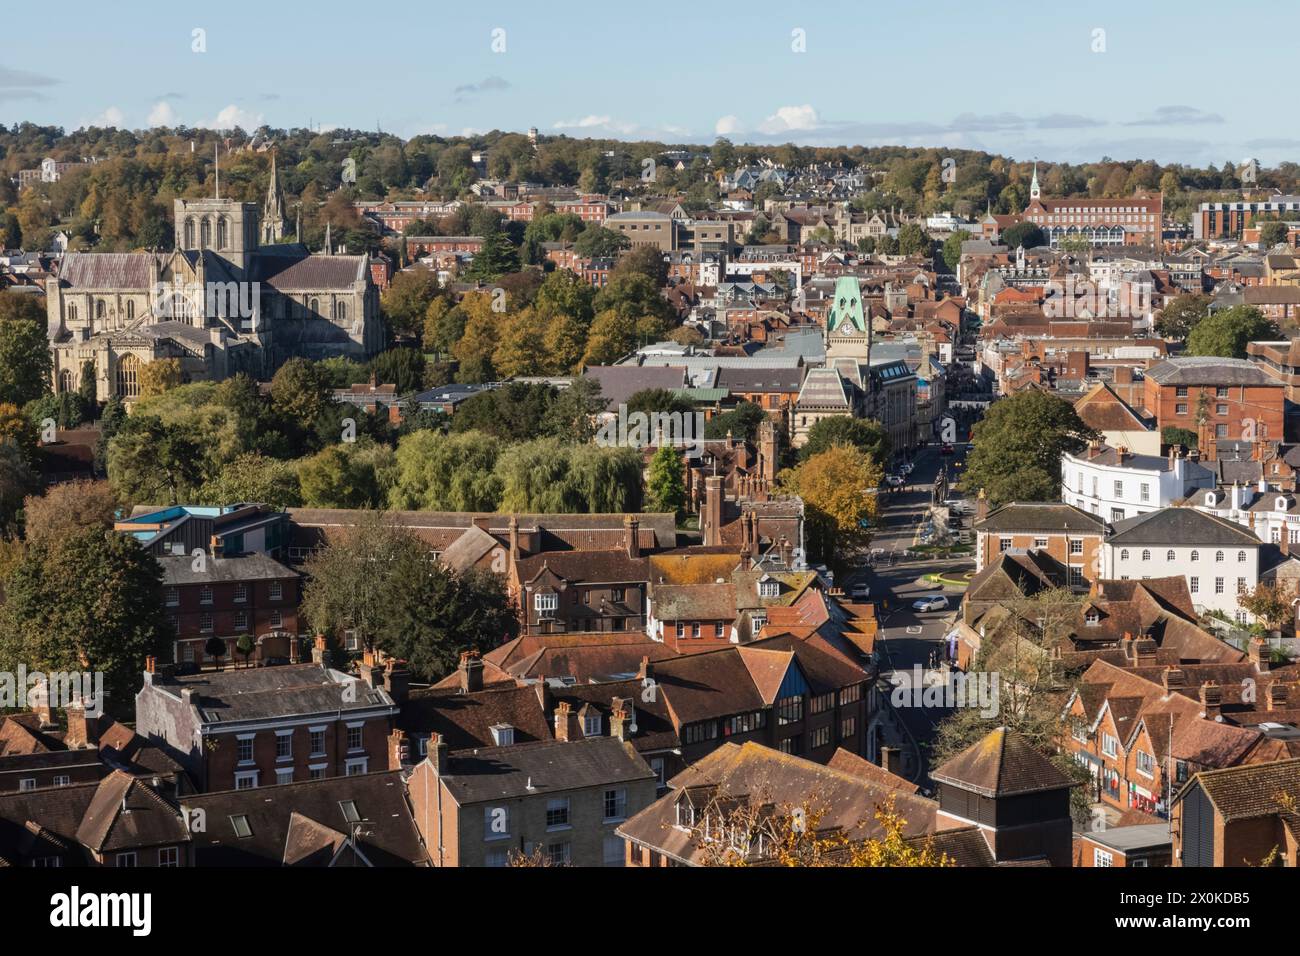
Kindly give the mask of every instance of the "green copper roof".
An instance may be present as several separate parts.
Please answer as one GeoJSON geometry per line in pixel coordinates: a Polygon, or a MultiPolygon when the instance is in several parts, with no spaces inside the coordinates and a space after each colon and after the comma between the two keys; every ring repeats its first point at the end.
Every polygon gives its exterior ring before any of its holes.
{"type": "Polygon", "coordinates": [[[827,332],[834,331],[846,322],[850,327],[849,332],[866,333],[868,329],[861,298],[860,280],[852,275],[838,278],[835,287],[833,300],[827,316],[827,332]]]}

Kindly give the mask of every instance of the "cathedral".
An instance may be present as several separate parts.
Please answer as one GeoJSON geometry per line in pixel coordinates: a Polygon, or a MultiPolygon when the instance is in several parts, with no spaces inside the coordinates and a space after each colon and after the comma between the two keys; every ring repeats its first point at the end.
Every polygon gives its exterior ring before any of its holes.
{"type": "Polygon", "coordinates": [[[145,364],[162,359],[180,359],[184,381],[218,381],[240,372],[264,380],[291,357],[318,359],[339,356],[365,361],[384,348],[378,291],[371,277],[368,255],[333,255],[327,238],[325,252],[312,254],[301,243],[283,243],[283,200],[273,159],[267,194],[259,214],[258,204],[225,199],[174,200],[175,250],[169,253],[68,253],[46,289],[55,392],[77,391],[86,362],[93,364],[98,399],[117,397],[129,401],[139,396],[139,371],[145,364]]]}

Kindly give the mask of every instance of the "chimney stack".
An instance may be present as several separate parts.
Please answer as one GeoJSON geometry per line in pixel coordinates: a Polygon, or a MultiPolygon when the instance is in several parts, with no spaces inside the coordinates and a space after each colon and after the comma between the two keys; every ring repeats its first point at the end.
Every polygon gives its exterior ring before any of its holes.
{"type": "Polygon", "coordinates": [[[902,756],[900,750],[895,747],[885,746],[881,748],[881,766],[888,772],[897,776],[903,776],[902,761],[902,756]]]}
{"type": "Polygon", "coordinates": [[[409,693],[410,673],[406,668],[397,666],[397,662],[390,658],[386,663],[383,678],[383,687],[392,699],[399,704],[407,700],[409,693]]]}
{"type": "Polygon", "coordinates": [[[637,676],[638,680],[654,679],[654,667],[647,656],[643,656],[639,666],[637,676]]]}
{"type": "Polygon", "coordinates": [[[483,664],[477,652],[461,652],[458,670],[460,676],[462,693],[474,693],[483,689],[483,664]]]}
{"type": "Polygon", "coordinates": [[[1184,671],[1179,668],[1170,666],[1166,668],[1162,675],[1162,685],[1167,694],[1176,688],[1186,687],[1186,676],[1184,671]]]}
{"type": "Polygon", "coordinates": [[[48,729],[56,726],[53,716],[53,711],[48,682],[43,682],[33,686],[28,694],[28,699],[35,714],[39,716],[41,729],[48,729]]]}
{"type": "Polygon", "coordinates": [[[1204,718],[1211,720],[1217,719],[1221,715],[1222,697],[1222,688],[1217,684],[1210,681],[1201,685],[1199,689],[1199,699],[1202,705],[1204,718]]]}
{"type": "Polygon", "coordinates": [[[399,728],[393,730],[388,739],[389,743],[388,754],[389,759],[388,764],[388,770],[400,770],[404,764],[408,764],[410,760],[409,741],[404,732],[399,728]]]}
{"type": "Polygon", "coordinates": [[[703,542],[705,546],[715,546],[721,544],[721,534],[724,488],[724,479],[720,476],[707,476],[705,480],[705,496],[704,511],[701,521],[703,533],[703,542]]]}
{"type": "Polygon", "coordinates": [[[319,666],[324,666],[327,650],[327,642],[324,634],[316,634],[312,651],[312,662],[319,666]]]}
{"type": "Polygon", "coordinates": [[[1269,671],[1271,661],[1265,641],[1258,637],[1252,637],[1249,643],[1248,650],[1249,661],[1253,664],[1258,672],[1269,671]]]}
{"type": "Polygon", "coordinates": [[[626,699],[614,697],[612,703],[610,722],[610,734],[621,741],[626,742],[630,741],[632,734],[631,727],[635,722],[633,709],[626,699]]]}
{"type": "Polygon", "coordinates": [[[447,772],[449,763],[449,746],[444,735],[440,734],[434,734],[431,741],[430,754],[433,758],[432,762],[438,775],[442,776],[447,772]]]}
{"type": "Polygon", "coordinates": [[[1275,681],[1269,685],[1267,692],[1267,710],[1272,711],[1279,710],[1286,710],[1288,702],[1288,690],[1285,684],[1275,681]]]}
{"type": "Polygon", "coordinates": [[[64,739],[65,745],[70,749],[97,749],[99,740],[99,721],[97,717],[88,717],[84,704],[80,699],[70,703],[65,709],[67,721],[67,732],[64,739]]]}
{"type": "Polygon", "coordinates": [[[582,733],[577,713],[572,708],[568,701],[561,701],[556,709],[554,717],[554,732],[556,740],[568,742],[582,739],[582,733]]]}
{"type": "Polygon", "coordinates": [[[509,553],[512,561],[516,561],[520,558],[519,533],[519,525],[517,516],[511,514],[508,525],[509,543],[509,553]]]}
{"type": "Polygon", "coordinates": [[[779,540],[779,547],[781,562],[786,569],[792,567],[792,556],[793,550],[788,538],[783,534],[779,540]]]}
{"type": "Polygon", "coordinates": [[[635,515],[629,514],[624,518],[626,550],[629,558],[636,559],[640,557],[639,534],[639,520],[635,515]]]}

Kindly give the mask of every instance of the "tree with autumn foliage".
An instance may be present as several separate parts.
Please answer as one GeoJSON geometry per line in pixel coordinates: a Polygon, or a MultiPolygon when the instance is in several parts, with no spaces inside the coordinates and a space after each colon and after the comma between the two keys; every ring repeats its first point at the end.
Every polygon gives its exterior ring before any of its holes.
{"type": "Polygon", "coordinates": [[[774,803],[757,797],[734,799],[720,791],[696,817],[697,822],[690,828],[693,845],[698,849],[700,865],[714,867],[782,866],[787,867],[952,867],[953,860],[934,847],[932,837],[907,836],[908,820],[897,808],[894,794],[875,807],[873,815],[878,833],[874,836],[849,835],[854,831],[867,832],[866,820],[851,828],[823,826],[828,811],[825,802],[814,792],[803,806],[774,803]]]}
{"type": "Polygon", "coordinates": [[[859,448],[847,445],[836,445],[779,474],[777,483],[782,491],[804,500],[808,544],[813,555],[832,566],[844,565],[851,554],[867,547],[878,512],[876,488],[880,485],[883,473],[879,464],[859,448]]]}

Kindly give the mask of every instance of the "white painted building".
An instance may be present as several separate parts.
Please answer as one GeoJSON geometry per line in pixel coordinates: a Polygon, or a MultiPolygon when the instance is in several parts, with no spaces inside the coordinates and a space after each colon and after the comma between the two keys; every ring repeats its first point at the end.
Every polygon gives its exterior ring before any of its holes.
{"type": "Polygon", "coordinates": [[[1077,455],[1062,456],[1062,501],[1112,522],[1152,512],[1181,501],[1201,489],[1213,489],[1216,477],[1209,469],[1186,457],[1135,454],[1103,445],[1089,448],[1077,455]]]}
{"type": "Polygon", "coordinates": [[[1237,524],[1192,507],[1174,507],[1154,511],[1114,523],[1104,542],[1102,552],[1103,578],[1120,580],[1183,576],[1187,581],[1191,598],[1198,612],[1217,611],[1241,623],[1249,623],[1254,618],[1238,605],[1238,595],[1253,590],[1259,582],[1261,540],[1237,524]]]}
{"type": "Polygon", "coordinates": [[[1255,485],[1233,485],[1229,487],[1212,489],[1197,493],[1193,500],[1198,509],[1236,523],[1253,533],[1261,542],[1276,544],[1286,543],[1290,552],[1300,550],[1300,498],[1294,493],[1270,489],[1263,478],[1255,485]]]}

